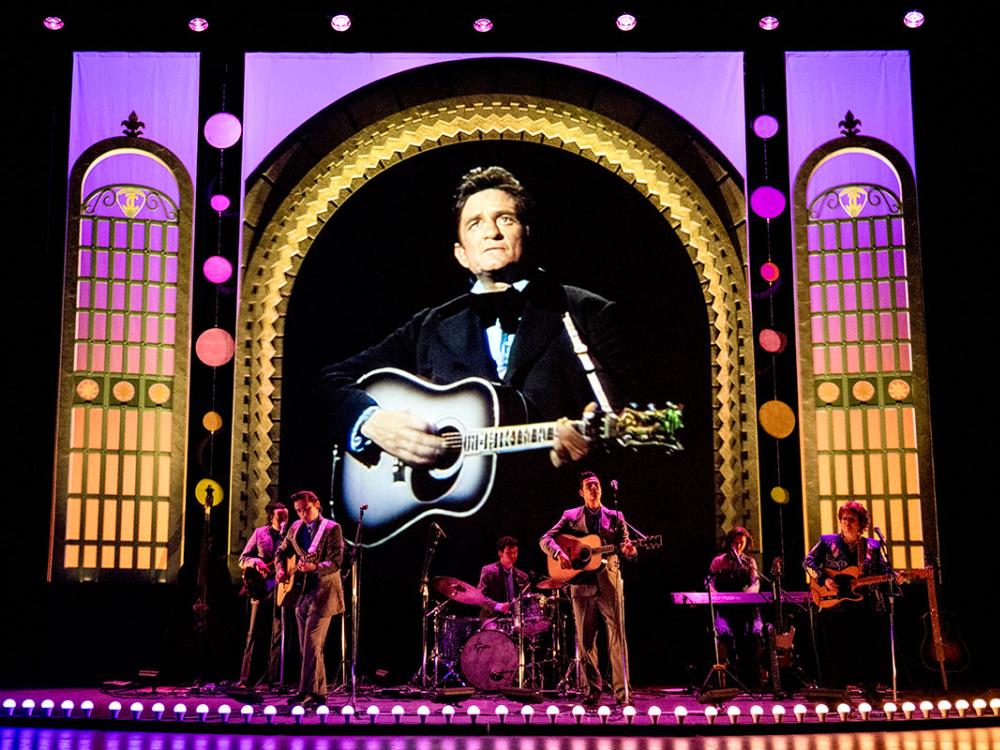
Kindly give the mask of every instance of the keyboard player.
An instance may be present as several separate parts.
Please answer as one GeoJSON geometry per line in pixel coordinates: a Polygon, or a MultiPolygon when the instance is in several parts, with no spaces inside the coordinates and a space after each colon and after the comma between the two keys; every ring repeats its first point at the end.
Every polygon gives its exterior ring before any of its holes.
{"type": "MultiPolygon", "coordinates": [[[[754,606],[722,605],[716,607],[716,627],[719,635],[720,657],[745,685],[752,689],[762,687],[768,679],[764,664],[764,649],[763,626],[759,608],[754,606]]],[[[726,535],[726,550],[712,560],[709,570],[708,585],[712,592],[733,592],[758,593],[760,581],[756,561],[745,552],[752,542],[750,531],[742,527],[735,527],[726,535]]]]}

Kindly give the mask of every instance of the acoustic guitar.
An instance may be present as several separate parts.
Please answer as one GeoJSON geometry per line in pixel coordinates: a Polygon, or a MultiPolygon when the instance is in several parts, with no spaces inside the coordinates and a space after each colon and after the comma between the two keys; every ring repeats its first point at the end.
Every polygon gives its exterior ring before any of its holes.
{"type": "MultiPolygon", "coordinates": [[[[549,556],[547,560],[549,579],[566,582],[583,572],[596,570],[604,564],[606,556],[618,552],[618,546],[613,544],[603,544],[600,535],[591,534],[580,537],[560,533],[553,540],[571,560],[571,567],[567,569],[561,566],[560,561],[549,556]]],[[[662,546],[662,536],[656,535],[632,541],[636,548],[645,549],[654,549],[662,546]]]]}

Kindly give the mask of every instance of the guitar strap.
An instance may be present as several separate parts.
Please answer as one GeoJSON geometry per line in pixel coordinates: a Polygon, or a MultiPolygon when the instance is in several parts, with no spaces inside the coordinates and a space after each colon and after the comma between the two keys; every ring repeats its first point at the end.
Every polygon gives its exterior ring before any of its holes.
{"type": "Polygon", "coordinates": [[[603,386],[597,374],[595,365],[589,354],[588,348],[581,338],[568,310],[563,316],[563,322],[572,344],[574,351],[580,362],[598,404],[603,412],[608,413],[613,411],[603,386]]]}
{"type": "Polygon", "coordinates": [[[290,540],[294,549],[299,557],[305,557],[308,555],[315,555],[319,544],[328,525],[327,519],[322,519],[318,527],[315,535],[311,541],[308,552],[304,552],[298,542],[298,533],[304,521],[297,521],[295,527],[291,532],[290,540]]]}

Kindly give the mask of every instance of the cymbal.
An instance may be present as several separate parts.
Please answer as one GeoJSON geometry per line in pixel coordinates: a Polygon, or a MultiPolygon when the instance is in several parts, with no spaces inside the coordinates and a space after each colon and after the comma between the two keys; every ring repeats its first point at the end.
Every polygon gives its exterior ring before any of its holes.
{"type": "Polygon", "coordinates": [[[478,606],[486,602],[486,597],[475,587],[459,579],[447,576],[439,576],[431,579],[431,586],[439,593],[459,603],[478,606]]]}
{"type": "Polygon", "coordinates": [[[546,590],[560,589],[567,585],[569,581],[562,581],[551,578],[542,578],[536,584],[536,588],[546,590]]]}

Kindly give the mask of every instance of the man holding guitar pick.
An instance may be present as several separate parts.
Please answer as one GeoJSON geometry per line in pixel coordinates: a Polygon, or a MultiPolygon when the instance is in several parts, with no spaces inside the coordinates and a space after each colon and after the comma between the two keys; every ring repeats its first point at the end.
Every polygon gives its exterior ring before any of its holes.
{"type": "Polygon", "coordinates": [[[819,618],[820,641],[828,673],[822,681],[832,687],[845,688],[849,685],[859,685],[871,697],[875,697],[876,684],[884,674],[887,639],[886,615],[883,597],[876,584],[894,577],[884,559],[879,541],[862,535],[869,525],[869,511],[857,501],[847,501],[838,510],[840,533],[822,536],[803,561],[803,565],[812,580],[814,602],[821,608],[819,618]]]}
{"type": "Polygon", "coordinates": [[[559,566],[573,582],[570,588],[575,620],[577,644],[583,668],[585,704],[597,705],[603,688],[598,663],[597,638],[599,623],[602,618],[606,627],[614,693],[618,704],[630,703],[628,688],[628,659],[624,628],[624,606],[619,557],[616,552],[596,552],[590,547],[582,548],[578,541],[587,536],[598,537],[601,551],[608,544],[630,560],[638,554],[622,513],[605,508],[601,503],[602,491],[600,480],[592,471],[581,474],[579,493],[585,505],[565,511],[559,520],[540,540],[540,546],[559,566]]]}

